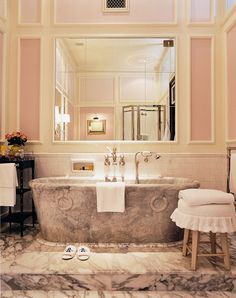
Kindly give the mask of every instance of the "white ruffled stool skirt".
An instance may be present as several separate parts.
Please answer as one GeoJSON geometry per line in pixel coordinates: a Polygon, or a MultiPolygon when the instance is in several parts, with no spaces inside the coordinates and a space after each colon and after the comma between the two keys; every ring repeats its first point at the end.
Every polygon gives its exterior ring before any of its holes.
{"type": "Polygon", "coordinates": [[[175,209],[171,216],[172,221],[176,223],[177,226],[184,229],[183,254],[185,257],[189,251],[192,255],[191,268],[196,271],[197,261],[197,257],[202,256],[220,256],[224,258],[225,269],[230,270],[230,260],[228,240],[228,233],[236,232],[236,225],[235,208],[233,203],[227,204],[216,204],[198,205],[190,206],[181,198],[178,203],[178,208],[175,209]],[[211,253],[204,254],[198,252],[198,248],[200,239],[200,232],[210,232],[211,253]],[[222,252],[217,253],[216,248],[216,233],[220,233],[221,245],[222,252]],[[190,239],[190,234],[192,234],[192,246],[189,245],[190,239]]]}

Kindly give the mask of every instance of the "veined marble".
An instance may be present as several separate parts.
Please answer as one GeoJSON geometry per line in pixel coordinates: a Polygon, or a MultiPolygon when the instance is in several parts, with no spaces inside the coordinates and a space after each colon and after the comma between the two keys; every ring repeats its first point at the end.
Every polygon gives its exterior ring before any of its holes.
{"type": "Polygon", "coordinates": [[[231,298],[235,297],[234,294],[227,292],[179,292],[181,291],[175,292],[153,292],[149,291],[149,292],[125,291],[121,292],[117,291],[116,292],[112,291],[98,291],[100,292],[94,291],[6,291],[1,293],[3,298],[63,298],[231,298]]]}
{"type": "Polygon", "coordinates": [[[63,177],[53,177],[51,178],[41,178],[33,180],[29,182],[33,192],[33,196],[42,235],[45,240],[56,242],[73,242],[73,241],[93,243],[103,242],[112,243],[125,243],[129,242],[138,243],[148,243],[152,242],[163,243],[177,241],[182,239],[182,234],[180,229],[171,221],[170,216],[177,206],[179,190],[199,187],[199,183],[190,179],[182,178],[161,177],[156,179],[152,179],[140,180],[140,184],[125,184],[125,208],[124,212],[97,212],[96,185],[94,180],[83,180],[75,177],[71,178],[63,177]]]}
{"type": "MultiPolygon", "coordinates": [[[[50,243],[43,243],[37,240],[39,234],[37,229],[31,230],[27,229],[23,238],[15,234],[2,233],[0,242],[1,250],[1,297],[13,297],[14,293],[28,297],[35,291],[39,296],[34,297],[39,298],[44,295],[52,295],[47,297],[68,297],[62,295],[73,295],[73,291],[79,291],[78,295],[85,295],[73,297],[122,297],[193,297],[191,296],[181,296],[182,292],[193,295],[189,292],[199,293],[200,297],[211,297],[212,291],[222,291],[222,297],[233,297],[236,293],[236,237],[232,236],[230,248],[232,269],[228,273],[222,266],[222,259],[216,258],[199,258],[198,270],[194,273],[190,269],[190,258],[183,257],[181,253],[181,246],[165,247],[146,246],[142,247],[130,247],[126,244],[112,247],[101,247],[93,245],[90,260],[82,262],[75,257],[65,262],[61,258],[65,245],[59,244],[54,246],[50,243]],[[178,296],[170,296],[174,292],[178,296]],[[59,292],[58,296],[51,296],[59,292]],[[94,294],[99,296],[90,296],[94,294]]],[[[75,243],[77,247],[81,243],[75,243]]]]}

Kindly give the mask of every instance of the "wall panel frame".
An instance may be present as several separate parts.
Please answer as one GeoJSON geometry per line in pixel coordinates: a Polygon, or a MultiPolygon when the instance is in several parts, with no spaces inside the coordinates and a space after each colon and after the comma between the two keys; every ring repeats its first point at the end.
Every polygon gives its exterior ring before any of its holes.
{"type": "Polygon", "coordinates": [[[19,25],[30,26],[35,26],[42,25],[43,11],[43,1],[45,0],[18,0],[18,23],[19,25]]]}

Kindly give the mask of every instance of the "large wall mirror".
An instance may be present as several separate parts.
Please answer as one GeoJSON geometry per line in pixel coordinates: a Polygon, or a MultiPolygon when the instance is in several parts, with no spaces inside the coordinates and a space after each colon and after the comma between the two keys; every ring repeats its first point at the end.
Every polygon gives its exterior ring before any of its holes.
{"type": "Polygon", "coordinates": [[[129,141],[175,141],[175,118],[176,112],[175,77],[175,40],[171,38],[70,38],[56,38],[56,60],[54,120],[54,141],[122,140],[129,141]]]}

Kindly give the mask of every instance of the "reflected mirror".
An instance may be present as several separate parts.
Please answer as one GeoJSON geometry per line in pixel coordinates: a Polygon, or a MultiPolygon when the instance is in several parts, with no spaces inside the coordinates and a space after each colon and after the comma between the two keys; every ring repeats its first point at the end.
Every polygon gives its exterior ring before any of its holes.
{"type": "Polygon", "coordinates": [[[170,38],[56,38],[56,53],[54,117],[54,141],[122,140],[149,141],[168,141],[175,140],[175,121],[176,107],[175,84],[175,40],[170,38]]]}

